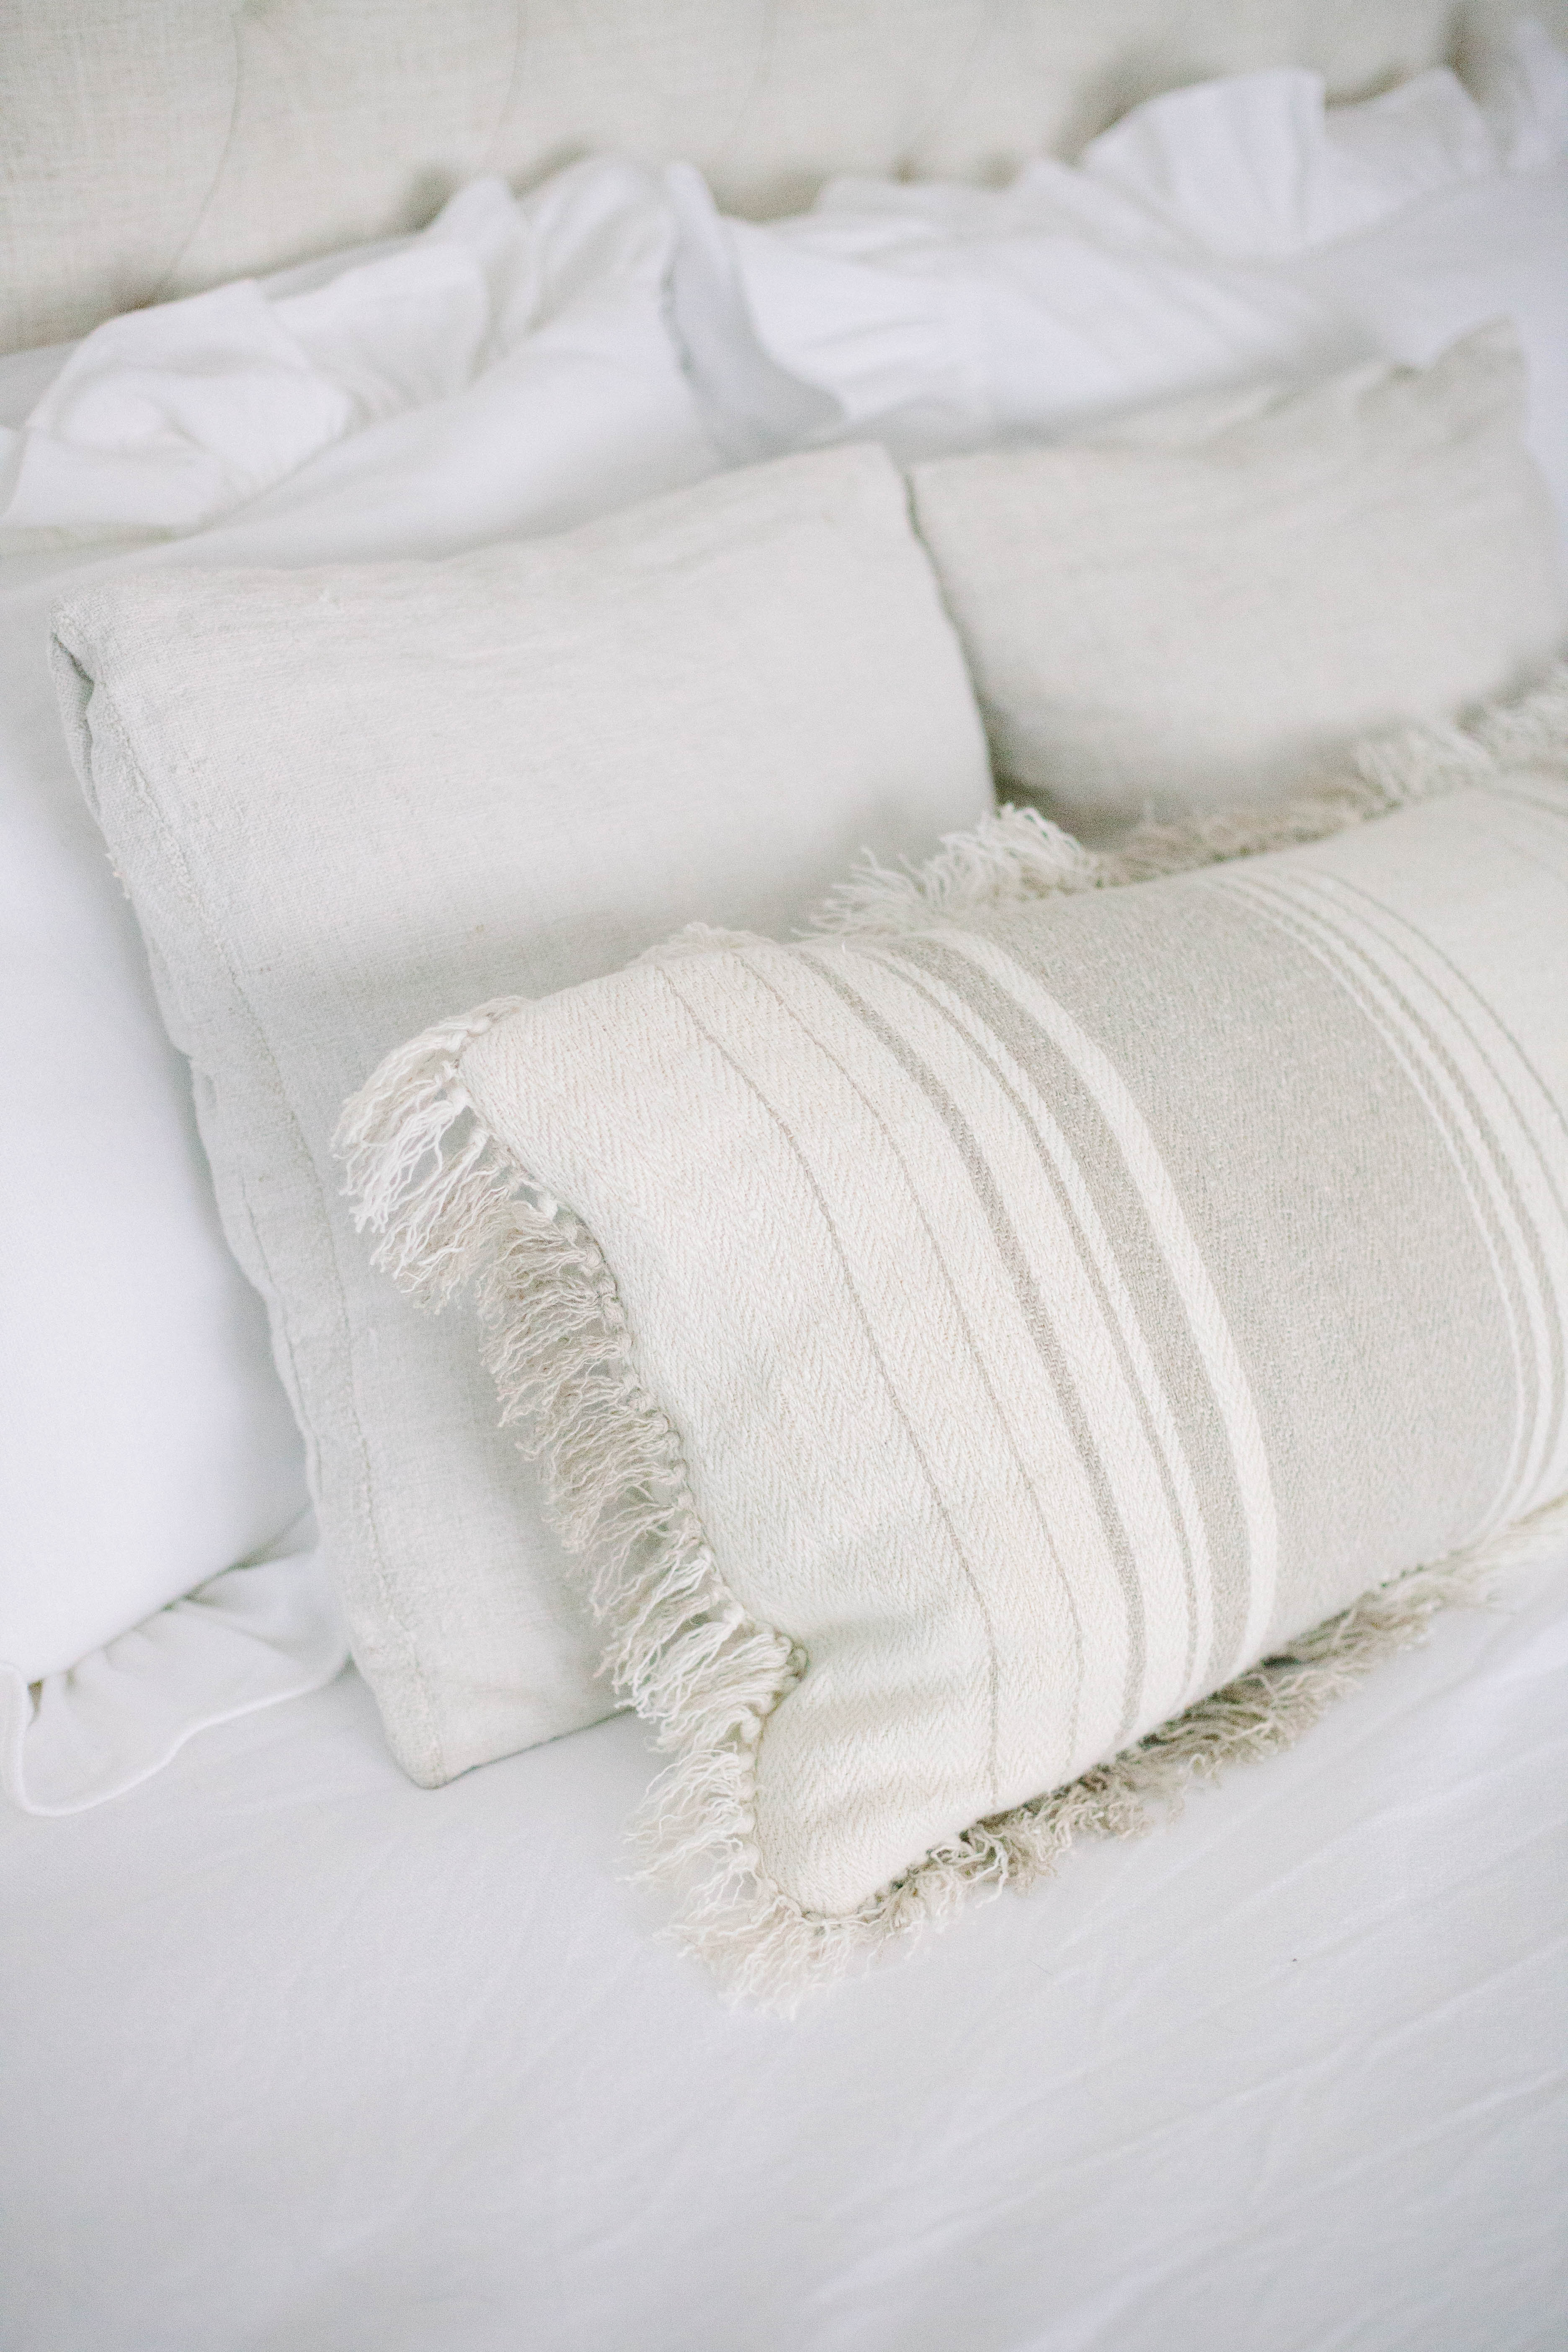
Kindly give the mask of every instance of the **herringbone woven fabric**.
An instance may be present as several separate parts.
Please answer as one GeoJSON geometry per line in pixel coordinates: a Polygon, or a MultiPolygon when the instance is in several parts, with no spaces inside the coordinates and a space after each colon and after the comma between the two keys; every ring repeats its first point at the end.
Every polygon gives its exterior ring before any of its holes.
{"type": "Polygon", "coordinates": [[[323,1548],[395,1755],[426,1785],[596,1719],[613,1706],[569,1568],[540,1515],[535,1480],[496,1426],[493,1391],[459,1318],[432,1330],[375,1277],[352,1228],[330,1142],[344,1096],[395,1042],[447,1007],[506,986],[546,994],[614,968],[692,916],[710,911],[786,935],[866,841],[913,855],[992,806],[984,738],[957,646],[909,520],[903,482],[879,450],[815,453],[707,481],[553,537],[492,545],[449,560],[234,572],[169,569],[96,581],[57,614],[63,707],[81,775],[143,928],[170,1034],[190,1057],[227,1238],[268,1305],[275,1350],[305,1436],[323,1548]]]}

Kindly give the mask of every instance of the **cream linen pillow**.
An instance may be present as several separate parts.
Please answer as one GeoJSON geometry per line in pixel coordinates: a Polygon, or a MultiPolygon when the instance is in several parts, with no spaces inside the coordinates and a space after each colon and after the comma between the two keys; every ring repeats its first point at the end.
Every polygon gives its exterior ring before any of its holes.
{"type": "Polygon", "coordinates": [[[426,1326],[371,1272],[341,1200],[329,1138],[343,1097],[396,1040],[451,1005],[509,986],[550,992],[616,966],[681,921],[707,915],[784,932],[863,844],[918,855],[991,806],[984,739],[960,656],[889,460],[851,449],[720,478],[552,540],[497,546],[450,560],[280,572],[139,573],[78,591],[57,614],[62,698],[80,771],[147,939],[169,1032],[189,1057],[229,1242],[268,1302],[276,1352],[306,1437],[323,1543],[398,1759],[425,1784],[604,1715],[596,1648],[466,1332],[426,1326]]]}
{"type": "Polygon", "coordinates": [[[492,1004],[404,1048],[349,1109],[342,1144],[385,1263],[437,1298],[477,1273],[507,1411],[534,1421],[569,1542],[590,1547],[622,1681],[677,1753],[652,1817],[656,1850],[713,1862],[689,1932],[745,1989],[784,2000],[980,1880],[1041,1869],[1078,1826],[1128,1826],[1151,1790],[1299,1729],[1359,1664],[1413,1626],[1568,1487],[1563,1309],[1568,1298],[1568,673],[1551,695],[1475,734],[1384,746],[1330,793],[1228,844],[1318,831],[1305,845],[1107,891],[1088,886],[1211,856],[1222,832],[1147,835],[1121,865],[1091,858],[1030,813],[1010,812],[939,860],[926,881],[863,887],[844,936],[780,948],[758,938],[679,941],[625,971],[541,1002],[492,1004]]]}
{"type": "Polygon", "coordinates": [[[963,457],[914,468],[915,515],[966,648],[1004,790],[1038,798],[1048,813],[1082,834],[1101,834],[1149,812],[1163,815],[1289,789],[1367,729],[1443,717],[1523,683],[1562,646],[1568,613],[1555,513],[1525,446],[1524,367],[1509,330],[1484,329],[1422,373],[1377,362],[1309,388],[1206,397],[1111,427],[1093,443],[963,457]]]}

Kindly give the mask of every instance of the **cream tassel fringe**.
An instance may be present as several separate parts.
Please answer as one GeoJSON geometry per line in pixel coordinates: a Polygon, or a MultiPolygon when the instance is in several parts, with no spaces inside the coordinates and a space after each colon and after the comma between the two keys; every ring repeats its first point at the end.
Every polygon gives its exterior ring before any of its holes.
{"type": "Polygon", "coordinates": [[[950,836],[932,858],[918,868],[891,869],[868,856],[819,908],[811,928],[820,933],[888,937],[944,922],[959,924],[988,908],[1155,878],[1319,840],[1408,804],[1484,781],[1505,766],[1540,765],[1559,772],[1568,764],[1568,663],[1559,663],[1535,690],[1516,703],[1482,709],[1468,725],[1414,727],[1363,740],[1343,763],[1285,801],[1237,803],[1173,824],[1142,823],[1101,852],[1089,850],[1033,807],[1005,806],[967,834],[950,836]]]}
{"type": "MultiPolygon", "coordinates": [[[[505,1421],[521,1423],[565,1543],[588,1556],[593,1605],[608,1628],[606,1670],[674,1759],[650,1791],[637,1832],[651,1873],[685,1879],[690,1891],[676,1936],[717,1969],[732,1994],[788,2012],[807,1991],[868,1963],[895,1937],[942,1920],[982,1888],[1028,1885],[1052,1871],[1077,1836],[1137,1833],[1226,1766],[1289,1746],[1378,1662],[1421,1638],[1439,1608],[1482,1599],[1500,1570],[1568,1542],[1568,1499],[1374,1591],[1072,1784],[973,1826],[847,1916],[809,1915],[765,1875],[755,1843],[755,1758],[767,1717],[805,1670],[805,1657],[785,1633],[752,1621],[723,1581],[697,1515],[678,1433],[637,1373],[633,1336],[603,1251],[579,1219],[542,1193],[475,1120],[460,1079],[464,1046],[523,1001],[513,998],[437,1027],[388,1058],[345,1111],[338,1139],[361,1223],[381,1234],[376,1259],[416,1296],[438,1306],[466,1281],[475,1285],[505,1421]]],[[[1317,837],[1518,763],[1562,768],[1568,754],[1568,667],[1533,698],[1461,730],[1421,730],[1362,749],[1347,776],[1285,806],[1211,816],[1186,827],[1142,827],[1111,857],[1096,857],[1034,813],[1005,810],[910,874],[867,866],[825,910],[822,929],[881,937],[1059,891],[1106,887],[1317,837]]],[[[723,936],[683,936],[675,953],[703,952],[723,936]]]]}

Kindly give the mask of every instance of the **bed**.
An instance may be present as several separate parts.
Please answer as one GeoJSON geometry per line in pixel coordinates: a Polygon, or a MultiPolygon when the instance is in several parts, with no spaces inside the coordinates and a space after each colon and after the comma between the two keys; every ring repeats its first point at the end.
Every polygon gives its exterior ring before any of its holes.
{"type": "MultiPolygon", "coordinates": [[[[1489,1602],[1451,1610],[1289,1749],[1203,1788],[1151,1836],[1081,1844],[1047,1885],[976,1905],[954,1928],[784,2018],[735,2008],[660,1934],[668,1906],[630,1875],[622,1831],[658,1764],[647,1729],[621,1714],[418,1788],[399,1769],[327,1600],[286,1426],[275,1479],[207,1511],[252,1587],[186,1576],[124,1608],[88,1662],[13,1678],[0,1832],[0,2342],[13,2352],[1548,2352],[1568,2331],[1567,1552],[1507,1572],[1489,1602]],[[214,1698],[159,1696],[177,1641],[210,1644],[229,1611],[214,1698]]],[[[584,152],[695,165],[725,220],[763,222],[804,205],[823,179],[998,184],[1040,153],[1069,154],[1142,99],[1215,77],[1310,65],[1352,101],[1456,57],[1482,81],[1514,13],[1394,1],[1363,8],[1024,5],[500,7],[81,4],[7,27],[3,419],[17,427],[76,340],[115,314],[267,272],[309,297],[318,256],[401,251],[454,191],[489,173],[529,187],[584,152]]],[[[540,487],[473,408],[451,451],[429,456],[416,416],[387,418],[233,496],[195,552],[199,565],[452,553],[505,531],[556,530],[642,489],[540,487]]],[[[1352,236],[1279,267],[1279,304],[1350,303],[1439,247],[1468,309],[1402,320],[1413,362],[1484,316],[1500,235],[1468,181],[1392,224],[1394,263],[1352,236]]],[[[711,454],[671,425],[668,484],[783,446],[784,342],[727,356],[723,289],[689,274],[669,295],[706,398],[711,454]]],[[[1552,288],[1510,297],[1533,372],[1535,461],[1564,499],[1568,318],[1552,288]]],[[[136,950],[103,928],[98,869],[57,889],[60,939],[117,968],[136,950]]],[[[248,1291],[216,1303],[237,1399],[272,1375],[248,1291]]],[[[68,559],[47,539],[5,560],[18,649],[68,559]]],[[[1568,196],[1537,158],[1507,200],[1551,253],[1568,196]]],[[[94,1444],[79,1427],[58,1484],[93,1477],[94,1444]]],[[[35,714],[33,657],[14,653],[16,708],[35,714]]],[[[17,1424],[37,1403],[14,1360],[17,1424]]],[[[84,820],[59,868],[86,871],[84,820]]],[[[221,1414],[191,1441],[224,1451],[221,1414]]]]}
{"type": "Polygon", "coordinates": [[[6,2340],[23,2347],[466,2352],[528,2345],[713,2352],[804,2346],[910,2352],[1361,2346],[1372,2352],[1546,2352],[1563,2315],[1563,1693],[1568,1642],[1561,1569],[1511,1585],[1500,1611],[1458,1614],[1289,1755],[1224,1782],[1150,1841],[1084,1847],[1043,1893],[1000,1896],[942,1938],[789,2023],[725,2011],[691,1963],[655,1944],[658,1903],[625,1882],[620,1827],[649,1769],[643,1735],[624,1717],[422,1793],[396,1773],[357,1677],[203,1736],[144,1790],[66,1822],[5,1818],[6,2340]]]}

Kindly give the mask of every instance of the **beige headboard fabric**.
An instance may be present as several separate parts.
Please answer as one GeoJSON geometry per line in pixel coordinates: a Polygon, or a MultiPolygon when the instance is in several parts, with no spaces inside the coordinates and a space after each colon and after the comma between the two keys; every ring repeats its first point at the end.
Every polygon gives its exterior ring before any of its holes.
{"type": "MultiPolygon", "coordinates": [[[[491,169],[522,185],[583,152],[616,151],[654,162],[685,156],[707,172],[727,207],[761,215],[797,206],[828,173],[851,170],[992,178],[1040,151],[1068,152],[1141,96],[1212,73],[1290,61],[1321,67],[1337,95],[1362,92],[1452,55],[1458,42],[1519,12],[1506,0],[0,0],[0,351],[68,338],[117,311],[422,225],[458,184],[491,169]]],[[[1530,11],[1568,34],[1568,0],[1537,0],[1530,11]]]]}

